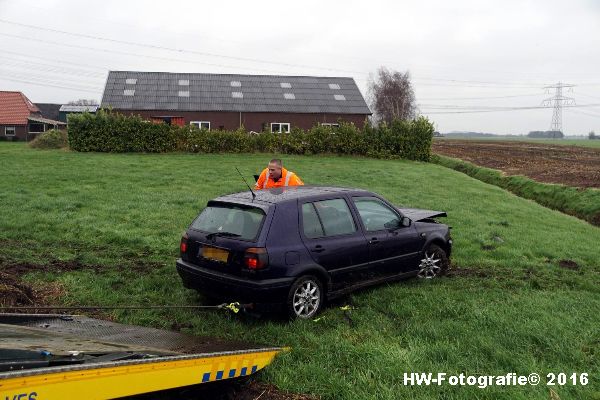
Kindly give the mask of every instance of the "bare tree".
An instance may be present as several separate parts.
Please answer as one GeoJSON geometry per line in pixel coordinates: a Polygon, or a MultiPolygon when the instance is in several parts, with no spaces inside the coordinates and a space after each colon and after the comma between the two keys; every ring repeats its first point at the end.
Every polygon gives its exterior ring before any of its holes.
{"type": "Polygon", "coordinates": [[[79,100],[71,101],[67,104],[69,105],[88,106],[100,105],[98,104],[100,103],[96,100],[92,99],[77,99],[79,100]]]}
{"type": "Polygon", "coordinates": [[[385,122],[389,124],[393,119],[411,119],[416,116],[417,110],[414,93],[410,79],[409,72],[401,73],[397,71],[390,71],[384,67],[380,67],[377,72],[375,79],[371,78],[369,82],[369,96],[372,109],[375,118],[377,122],[385,122]]]}

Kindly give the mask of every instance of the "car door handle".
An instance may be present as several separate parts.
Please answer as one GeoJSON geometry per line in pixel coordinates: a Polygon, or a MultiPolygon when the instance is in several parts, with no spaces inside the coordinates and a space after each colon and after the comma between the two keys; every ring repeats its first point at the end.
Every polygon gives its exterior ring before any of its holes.
{"type": "Polygon", "coordinates": [[[378,244],[379,242],[378,238],[372,238],[369,242],[369,244],[378,244]]]}
{"type": "Polygon", "coordinates": [[[325,251],[325,247],[324,249],[321,245],[317,245],[311,250],[314,252],[320,253],[321,252],[325,251]]]}

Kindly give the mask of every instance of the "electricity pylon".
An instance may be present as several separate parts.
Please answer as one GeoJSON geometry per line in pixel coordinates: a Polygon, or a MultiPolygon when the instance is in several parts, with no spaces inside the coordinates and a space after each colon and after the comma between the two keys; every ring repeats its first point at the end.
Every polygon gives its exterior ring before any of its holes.
{"type": "Polygon", "coordinates": [[[555,95],[553,97],[543,100],[542,105],[544,106],[553,107],[553,114],[552,119],[551,126],[550,130],[554,132],[562,132],[562,106],[565,105],[566,106],[575,105],[575,100],[572,98],[563,96],[563,88],[571,88],[575,86],[571,84],[564,84],[560,82],[555,85],[545,86],[544,88],[549,92],[550,89],[556,89],[555,95]]]}

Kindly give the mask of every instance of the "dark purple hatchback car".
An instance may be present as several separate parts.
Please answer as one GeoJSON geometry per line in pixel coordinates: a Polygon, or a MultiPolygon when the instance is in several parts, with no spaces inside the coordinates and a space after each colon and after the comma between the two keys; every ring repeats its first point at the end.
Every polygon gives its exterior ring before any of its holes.
{"type": "Polygon", "coordinates": [[[255,199],[250,191],[219,197],[208,202],[207,206],[192,223],[181,240],[181,258],[177,260],[176,265],[185,287],[195,289],[212,297],[264,305],[283,305],[291,317],[311,318],[320,310],[326,299],[334,298],[359,288],[391,280],[413,276],[431,279],[448,269],[452,243],[448,226],[437,222],[434,218],[446,216],[445,212],[401,208],[397,208],[378,195],[365,190],[331,187],[298,186],[257,191],[255,199]]]}

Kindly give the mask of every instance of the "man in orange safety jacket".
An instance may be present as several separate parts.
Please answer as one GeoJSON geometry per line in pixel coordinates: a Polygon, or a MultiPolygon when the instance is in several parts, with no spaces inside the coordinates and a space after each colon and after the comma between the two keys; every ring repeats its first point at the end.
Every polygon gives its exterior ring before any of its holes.
{"type": "Polygon", "coordinates": [[[269,163],[267,168],[263,170],[256,182],[255,188],[256,190],[282,187],[304,185],[301,179],[294,173],[283,168],[281,159],[272,159],[269,163]]]}

